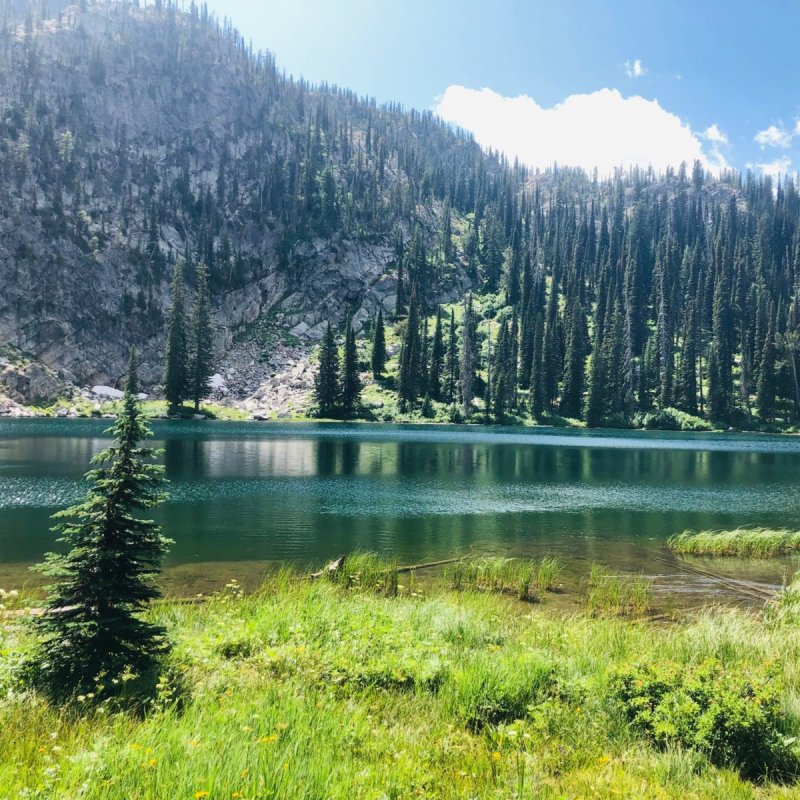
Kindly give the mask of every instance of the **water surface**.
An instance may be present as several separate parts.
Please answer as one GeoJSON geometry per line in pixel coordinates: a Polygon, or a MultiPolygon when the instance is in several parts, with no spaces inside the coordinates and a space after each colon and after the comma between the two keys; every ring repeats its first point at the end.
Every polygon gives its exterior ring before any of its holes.
{"type": "MultiPolygon", "coordinates": [[[[566,559],[575,573],[595,559],[622,571],[645,572],[682,591],[709,590],[705,580],[689,572],[663,548],[667,537],[684,529],[759,525],[800,528],[800,439],[794,437],[536,429],[371,425],[157,422],[153,428],[170,479],[170,501],[156,513],[174,544],[168,560],[168,583],[180,590],[203,588],[233,576],[252,582],[267,565],[285,561],[316,563],[356,549],[378,550],[404,563],[418,563],[470,552],[539,556],[548,552],[566,559]]],[[[28,579],[27,567],[55,546],[49,515],[83,496],[83,474],[92,455],[108,443],[103,420],[0,420],[0,584],[28,579]]],[[[715,569],[777,585],[798,566],[792,558],[774,562],[715,562],[715,569]]]]}

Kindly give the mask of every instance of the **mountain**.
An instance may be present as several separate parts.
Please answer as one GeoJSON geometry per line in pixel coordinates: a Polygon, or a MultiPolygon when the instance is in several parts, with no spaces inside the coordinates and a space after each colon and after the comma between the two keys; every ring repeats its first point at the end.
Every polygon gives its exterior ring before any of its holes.
{"type": "MultiPolygon", "coordinates": [[[[0,223],[0,339],[42,360],[70,382],[112,383],[123,374],[127,350],[132,342],[142,349],[145,383],[159,382],[169,278],[176,259],[205,260],[210,268],[220,351],[230,349],[235,335],[279,312],[281,326],[303,339],[319,339],[324,323],[352,314],[359,325],[379,308],[393,309],[399,243],[411,238],[415,224],[431,240],[448,197],[465,212],[478,188],[488,192],[506,176],[496,159],[485,157],[475,143],[425,114],[384,107],[334,87],[313,87],[280,74],[271,56],[249,52],[238,33],[196,8],[184,15],[171,6],[142,8],[120,3],[68,7],[44,19],[37,13],[15,28],[8,22],[0,47],[0,139],[3,217],[0,223]]],[[[440,300],[457,299],[470,283],[458,258],[447,269],[429,275],[426,290],[440,300]]]]}
{"type": "Polygon", "coordinates": [[[251,52],[236,31],[193,4],[185,14],[168,2],[149,7],[113,2],[49,8],[21,17],[19,3],[0,8],[5,25],[0,44],[0,341],[5,347],[3,379],[17,399],[46,400],[70,384],[117,383],[131,342],[142,350],[144,385],[159,392],[170,278],[178,261],[209,265],[218,362],[235,399],[251,398],[247,409],[281,408],[293,386],[306,393],[310,385],[309,359],[329,322],[340,332],[351,317],[365,367],[370,324],[380,309],[389,323],[392,355],[376,406],[384,418],[497,419],[575,420],[595,425],[674,427],[797,425],[800,420],[800,200],[796,183],[730,172],[711,176],[699,165],[679,165],[663,174],[640,168],[602,178],[564,167],[535,172],[480,149],[471,137],[425,114],[375,102],[334,86],[311,86],[283,75],[271,55],[251,52]]]}

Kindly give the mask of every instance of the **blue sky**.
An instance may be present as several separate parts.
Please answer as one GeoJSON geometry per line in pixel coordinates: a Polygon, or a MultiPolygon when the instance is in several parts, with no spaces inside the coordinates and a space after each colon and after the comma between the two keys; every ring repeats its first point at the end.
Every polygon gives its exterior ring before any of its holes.
{"type": "Polygon", "coordinates": [[[800,3],[789,0],[718,1],[542,0],[281,0],[210,0],[209,5],[220,16],[228,16],[256,48],[272,50],[285,71],[315,82],[326,80],[384,101],[393,99],[411,107],[436,109],[451,121],[473,130],[481,143],[501,148],[537,167],[557,160],[608,170],[615,163],[652,163],[657,166],[699,156],[710,167],[726,165],[783,174],[800,170],[800,3]]]}

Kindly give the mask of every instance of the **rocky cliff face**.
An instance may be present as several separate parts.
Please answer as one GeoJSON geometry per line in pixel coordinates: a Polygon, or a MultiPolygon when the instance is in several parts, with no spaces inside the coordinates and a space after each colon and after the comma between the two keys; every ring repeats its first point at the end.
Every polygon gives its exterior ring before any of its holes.
{"type": "MultiPolygon", "coordinates": [[[[456,187],[445,186],[435,164],[443,158],[485,169],[478,147],[425,117],[383,109],[331,89],[313,90],[282,77],[269,58],[247,52],[237,33],[199,15],[110,3],[68,7],[6,28],[0,43],[0,341],[32,356],[61,383],[114,385],[124,373],[128,346],[135,344],[141,349],[144,384],[159,384],[169,276],[178,258],[210,263],[219,352],[224,363],[240,363],[239,350],[248,346],[248,329],[275,318],[286,335],[303,351],[320,338],[324,324],[351,314],[358,325],[394,307],[398,275],[398,241],[408,241],[418,225],[426,242],[434,243],[446,199],[455,198],[454,225],[459,225],[456,187]]],[[[469,286],[464,254],[456,250],[449,264],[431,275],[428,297],[454,300],[469,286]]],[[[16,398],[41,401],[16,373],[5,380],[16,398]]]]}

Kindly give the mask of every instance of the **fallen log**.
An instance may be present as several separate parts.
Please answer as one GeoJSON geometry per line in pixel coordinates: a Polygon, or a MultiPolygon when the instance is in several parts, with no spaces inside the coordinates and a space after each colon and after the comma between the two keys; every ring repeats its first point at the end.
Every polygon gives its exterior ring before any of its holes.
{"type": "Polygon", "coordinates": [[[346,559],[346,555],[341,557],[331,562],[321,570],[310,575],[310,580],[315,580],[327,575],[329,577],[343,570],[346,559]]]}

